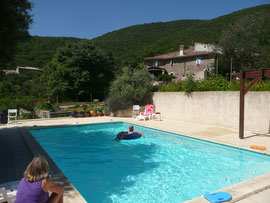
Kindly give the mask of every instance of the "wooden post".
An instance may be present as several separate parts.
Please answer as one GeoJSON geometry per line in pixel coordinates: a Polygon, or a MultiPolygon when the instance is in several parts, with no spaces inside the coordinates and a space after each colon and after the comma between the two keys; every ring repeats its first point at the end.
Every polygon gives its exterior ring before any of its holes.
{"type": "Polygon", "coordinates": [[[244,106],[245,102],[244,97],[245,93],[244,95],[245,79],[245,72],[241,71],[240,72],[240,104],[239,121],[239,138],[242,139],[244,138],[244,106]]]}
{"type": "Polygon", "coordinates": [[[244,138],[244,111],[245,99],[245,95],[256,83],[260,81],[261,78],[270,77],[270,69],[263,69],[259,70],[243,70],[239,72],[241,73],[233,73],[233,75],[240,78],[240,103],[239,122],[239,138],[242,139],[244,138]],[[245,89],[245,79],[247,78],[253,78],[253,79],[247,87],[245,89]]]}

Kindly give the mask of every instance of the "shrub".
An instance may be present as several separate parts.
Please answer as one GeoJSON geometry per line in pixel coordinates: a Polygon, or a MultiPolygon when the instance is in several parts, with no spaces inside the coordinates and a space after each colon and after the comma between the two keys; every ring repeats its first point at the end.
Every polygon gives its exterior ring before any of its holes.
{"type": "Polygon", "coordinates": [[[110,91],[109,96],[107,100],[109,111],[113,112],[117,110],[124,109],[131,107],[133,104],[144,105],[149,104],[147,103],[152,103],[152,92],[153,86],[154,76],[149,73],[145,68],[141,69],[133,69],[128,67],[122,68],[122,73],[117,76],[115,80],[110,87],[110,91]]]}
{"type": "Polygon", "coordinates": [[[53,104],[44,102],[40,102],[36,104],[35,109],[38,110],[46,110],[50,111],[54,108],[52,108],[52,105],[53,104]]]}
{"type": "Polygon", "coordinates": [[[160,81],[169,82],[173,80],[171,79],[177,78],[173,75],[163,74],[162,74],[158,75],[158,76],[157,80],[160,81]]]}
{"type": "Polygon", "coordinates": [[[32,119],[33,117],[33,112],[29,112],[31,113],[23,113],[18,116],[18,119],[32,119]]]}
{"type": "Polygon", "coordinates": [[[231,83],[228,84],[228,90],[232,91],[236,91],[240,90],[240,81],[235,79],[233,79],[231,83]]]}
{"type": "Polygon", "coordinates": [[[21,108],[25,109],[29,111],[33,111],[33,103],[37,100],[31,97],[24,97],[20,99],[17,99],[6,97],[0,99],[0,110],[11,109],[17,109],[21,108]]]}
{"type": "MultiPolygon", "coordinates": [[[[194,77],[189,77],[188,80],[179,82],[177,83],[172,82],[167,84],[161,84],[157,86],[155,86],[156,90],[156,91],[167,92],[173,92],[182,91],[186,92],[201,91],[239,91],[240,89],[240,81],[234,78],[231,82],[227,81],[225,77],[219,76],[217,77],[210,77],[206,80],[200,80],[196,81],[192,78],[194,77]]],[[[256,84],[252,87],[251,91],[270,91],[270,81],[268,80],[261,80],[256,84]]],[[[252,80],[245,82],[245,89],[250,84],[252,80]]]]}
{"type": "Polygon", "coordinates": [[[175,83],[173,82],[171,83],[170,83],[167,85],[162,85],[158,87],[160,87],[160,91],[163,92],[176,92],[183,91],[182,82],[175,83]]]}
{"type": "Polygon", "coordinates": [[[219,77],[211,77],[206,80],[201,80],[197,81],[197,87],[196,91],[225,91],[229,89],[228,84],[229,84],[227,80],[223,77],[221,76],[217,76],[219,77]]]}
{"type": "Polygon", "coordinates": [[[84,111],[89,112],[94,109],[92,108],[88,108],[84,111]]]}
{"type": "Polygon", "coordinates": [[[196,91],[197,87],[197,84],[196,83],[198,82],[194,81],[194,79],[192,75],[188,77],[188,79],[182,82],[183,84],[182,83],[183,89],[183,91],[186,92],[190,93],[191,92],[196,91]]]}

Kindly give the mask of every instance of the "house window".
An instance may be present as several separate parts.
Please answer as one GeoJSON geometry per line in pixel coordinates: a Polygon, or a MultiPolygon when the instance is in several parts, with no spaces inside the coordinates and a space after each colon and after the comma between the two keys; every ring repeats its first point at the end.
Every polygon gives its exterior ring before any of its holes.
{"type": "Polygon", "coordinates": [[[199,66],[201,63],[201,57],[197,57],[196,61],[196,65],[199,66]]]}
{"type": "Polygon", "coordinates": [[[158,65],[158,61],[155,61],[154,64],[155,67],[159,66],[158,65]]]}
{"type": "Polygon", "coordinates": [[[171,72],[167,75],[174,75],[174,72],[171,72]]]}
{"type": "Polygon", "coordinates": [[[170,60],[170,65],[173,66],[174,65],[174,61],[172,60],[170,60]]]}

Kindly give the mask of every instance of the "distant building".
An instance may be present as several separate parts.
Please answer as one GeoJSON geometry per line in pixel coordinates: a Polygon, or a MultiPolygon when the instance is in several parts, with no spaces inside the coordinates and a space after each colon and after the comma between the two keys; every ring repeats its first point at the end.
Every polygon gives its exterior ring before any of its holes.
{"type": "Polygon", "coordinates": [[[156,75],[167,72],[168,74],[176,76],[178,78],[190,76],[192,73],[195,79],[206,79],[206,73],[211,69],[211,65],[214,61],[214,58],[212,54],[213,50],[216,46],[209,44],[204,44],[195,42],[194,46],[190,46],[189,49],[185,50],[183,45],[181,45],[179,51],[171,53],[153,57],[146,58],[144,59],[148,67],[148,71],[156,75]]]}
{"type": "Polygon", "coordinates": [[[9,74],[13,73],[17,74],[16,70],[3,70],[3,72],[7,73],[5,74],[9,74]]]}
{"type": "Polygon", "coordinates": [[[43,70],[38,68],[30,67],[17,67],[16,70],[2,70],[7,74],[12,74],[10,73],[20,74],[24,74],[30,72],[36,71],[41,72],[43,72],[43,70]]]}

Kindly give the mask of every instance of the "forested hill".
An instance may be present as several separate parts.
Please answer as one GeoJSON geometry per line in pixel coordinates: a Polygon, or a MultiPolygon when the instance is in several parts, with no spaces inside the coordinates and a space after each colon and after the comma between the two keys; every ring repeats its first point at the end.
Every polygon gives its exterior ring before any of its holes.
{"type": "MultiPolygon", "coordinates": [[[[235,23],[245,16],[255,14],[262,17],[263,23],[258,33],[259,44],[270,52],[270,4],[254,7],[234,12],[230,14],[209,20],[180,20],[169,22],[162,22],[139,25],[132,26],[111,32],[91,40],[95,44],[114,56],[116,62],[120,64],[129,61],[130,63],[142,61],[146,57],[170,52],[178,50],[179,45],[183,44],[186,48],[192,44],[192,42],[213,43],[217,43],[223,31],[227,29],[230,25],[235,23]]],[[[66,41],[78,41],[83,39],[62,37],[41,37],[35,36],[30,38],[27,42],[21,43],[18,48],[18,52],[15,58],[14,65],[21,66],[43,67],[48,62],[49,62],[55,53],[57,48],[63,46],[66,41]]]]}
{"type": "MultiPolygon", "coordinates": [[[[203,21],[201,20],[176,20],[178,21],[164,22],[153,23],[147,24],[137,25],[125,28],[105,34],[92,40],[96,45],[100,47],[113,54],[118,61],[125,60],[128,58],[135,58],[140,59],[144,53],[145,47],[154,44],[158,41],[168,36],[172,33],[180,31],[184,31],[184,30],[194,26],[203,21]]],[[[155,53],[155,49],[150,51],[151,53],[155,53]]]]}
{"type": "Polygon", "coordinates": [[[39,67],[41,68],[45,66],[52,58],[55,55],[57,48],[65,46],[65,43],[68,41],[77,42],[82,39],[75,38],[69,37],[47,37],[31,36],[28,40],[19,44],[17,50],[17,54],[15,55],[15,59],[14,64],[9,65],[12,66],[16,66],[29,67],[27,66],[34,67],[39,67]]]}
{"type": "Polygon", "coordinates": [[[126,58],[141,60],[146,57],[177,51],[182,43],[187,49],[193,42],[212,43],[217,44],[223,31],[227,29],[230,25],[235,23],[248,15],[257,15],[262,17],[263,24],[259,33],[258,40],[260,40],[261,45],[268,46],[270,53],[270,4],[256,7],[249,8],[234,12],[230,14],[209,20],[180,21],[176,21],[165,23],[156,23],[133,26],[106,34],[93,40],[97,45],[109,52],[112,52],[115,57],[118,61],[128,59],[126,58]],[[175,30],[171,27],[177,28],[175,30]]]}

